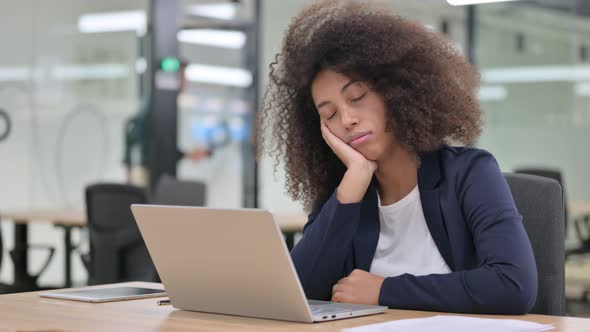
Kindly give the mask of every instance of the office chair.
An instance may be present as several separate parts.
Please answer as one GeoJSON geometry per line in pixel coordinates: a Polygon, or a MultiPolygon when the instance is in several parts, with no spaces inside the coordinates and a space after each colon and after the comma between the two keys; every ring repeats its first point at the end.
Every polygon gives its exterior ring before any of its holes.
{"type": "Polygon", "coordinates": [[[130,281],[157,281],[156,271],[130,209],[130,204],[143,204],[147,203],[146,191],[142,188],[123,184],[96,184],[86,187],[86,206],[88,221],[88,229],[90,241],[90,254],[83,257],[89,273],[89,285],[130,281]]]}
{"type": "Polygon", "coordinates": [[[203,182],[179,180],[169,175],[164,174],[159,179],[153,194],[150,199],[150,204],[167,205],[196,206],[204,206],[206,202],[206,186],[203,182]]]}
{"type": "MultiPolygon", "coordinates": [[[[590,215],[586,215],[584,216],[578,216],[573,221],[575,233],[580,244],[577,248],[570,249],[566,250],[566,259],[572,255],[582,255],[590,253],[590,215]]],[[[514,171],[517,173],[530,174],[550,178],[559,182],[562,187],[565,205],[564,204],[565,222],[565,236],[567,236],[569,219],[568,218],[568,213],[567,202],[564,183],[562,175],[560,171],[556,169],[546,168],[521,168],[514,171]]]]}
{"type": "Polygon", "coordinates": [[[532,175],[544,177],[556,180],[560,185],[562,189],[563,193],[564,207],[564,212],[565,224],[564,226],[565,232],[564,236],[567,236],[568,224],[568,216],[567,198],[565,190],[565,185],[563,179],[562,173],[559,169],[547,168],[537,168],[532,167],[528,168],[519,168],[515,169],[515,173],[527,174],[532,175]]]}
{"type": "Polygon", "coordinates": [[[511,191],[517,208],[523,219],[523,223],[532,245],[538,272],[538,286],[537,299],[531,313],[551,315],[565,315],[565,267],[564,262],[565,258],[564,251],[564,207],[561,187],[558,181],[534,175],[505,173],[506,179],[511,191]]]}

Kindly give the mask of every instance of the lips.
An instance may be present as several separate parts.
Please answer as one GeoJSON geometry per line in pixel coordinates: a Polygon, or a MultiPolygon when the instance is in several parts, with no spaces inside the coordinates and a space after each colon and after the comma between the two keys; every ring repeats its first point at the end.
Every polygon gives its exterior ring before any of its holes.
{"type": "Polygon", "coordinates": [[[348,139],[348,144],[351,145],[359,144],[365,141],[366,139],[371,133],[371,132],[366,131],[368,132],[363,132],[350,136],[349,141],[348,139]]]}

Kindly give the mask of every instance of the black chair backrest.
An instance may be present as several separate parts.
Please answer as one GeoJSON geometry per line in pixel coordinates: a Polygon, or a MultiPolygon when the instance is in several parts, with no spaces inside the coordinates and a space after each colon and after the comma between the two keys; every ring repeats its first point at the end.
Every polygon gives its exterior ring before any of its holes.
{"type": "Polygon", "coordinates": [[[154,266],[130,209],[130,204],[143,204],[147,203],[146,191],[142,188],[123,184],[96,184],[86,187],[86,205],[90,243],[89,284],[100,284],[130,281],[156,281],[157,277],[154,266]]]}
{"type": "Polygon", "coordinates": [[[193,181],[179,180],[167,174],[160,176],[154,192],[150,200],[150,204],[167,205],[196,206],[204,206],[206,202],[206,186],[203,182],[193,181]]]}
{"type": "Polygon", "coordinates": [[[516,206],[523,219],[523,223],[531,242],[536,262],[538,275],[538,288],[537,299],[531,313],[553,315],[565,315],[565,285],[564,240],[564,208],[561,185],[555,180],[527,174],[516,174],[506,173],[505,176],[512,193],[516,206]]]}
{"type": "MultiPolygon", "coordinates": [[[[529,174],[548,178],[556,180],[560,184],[562,189],[564,202],[567,202],[567,196],[566,198],[565,188],[566,188],[564,183],[563,178],[561,171],[557,169],[547,168],[519,168],[515,170],[515,173],[529,174]]],[[[564,207],[565,222],[564,226],[567,234],[567,230],[568,212],[567,204],[565,204],[564,207]]]]}

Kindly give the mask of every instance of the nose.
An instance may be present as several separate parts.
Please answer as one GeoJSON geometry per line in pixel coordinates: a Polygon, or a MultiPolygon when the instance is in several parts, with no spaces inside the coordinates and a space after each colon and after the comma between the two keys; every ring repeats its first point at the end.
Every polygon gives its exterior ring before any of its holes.
{"type": "Polygon", "coordinates": [[[345,129],[350,130],[352,129],[358,124],[359,120],[355,110],[349,107],[343,107],[341,110],[341,120],[342,124],[345,129]]]}

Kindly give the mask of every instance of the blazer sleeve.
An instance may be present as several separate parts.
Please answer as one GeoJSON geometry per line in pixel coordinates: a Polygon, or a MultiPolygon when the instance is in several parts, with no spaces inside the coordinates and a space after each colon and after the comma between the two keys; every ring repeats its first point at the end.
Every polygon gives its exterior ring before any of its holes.
{"type": "Polygon", "coordinates": [[[382,286],[379,297],[380,304],[395,308],[453,312],[496,314],[526,314],[535,303],[537,288],[537,271],[532,248],[506,181],[493,156],[487,152],[479,150],[464,160],[464,171],[457,176],[457,193],[464,217],[472,233],[477,259],[477,267],[471,270],[459,271],[447,274],[416,276],[407,274],[386,278],[382,286]]]}
{"type": "Polygon", "coordinates": [[[319,210],[311,214],[305,227],[302,238],[291,252],[292,259],[307,298],[318,300],[330,300],[332,295],[332,285],[345,276],[344,268],[346,259],[352,248],[352,241],[360,220],[361,203],[342,204],[338,201],[335,191],[319,210]]]}

